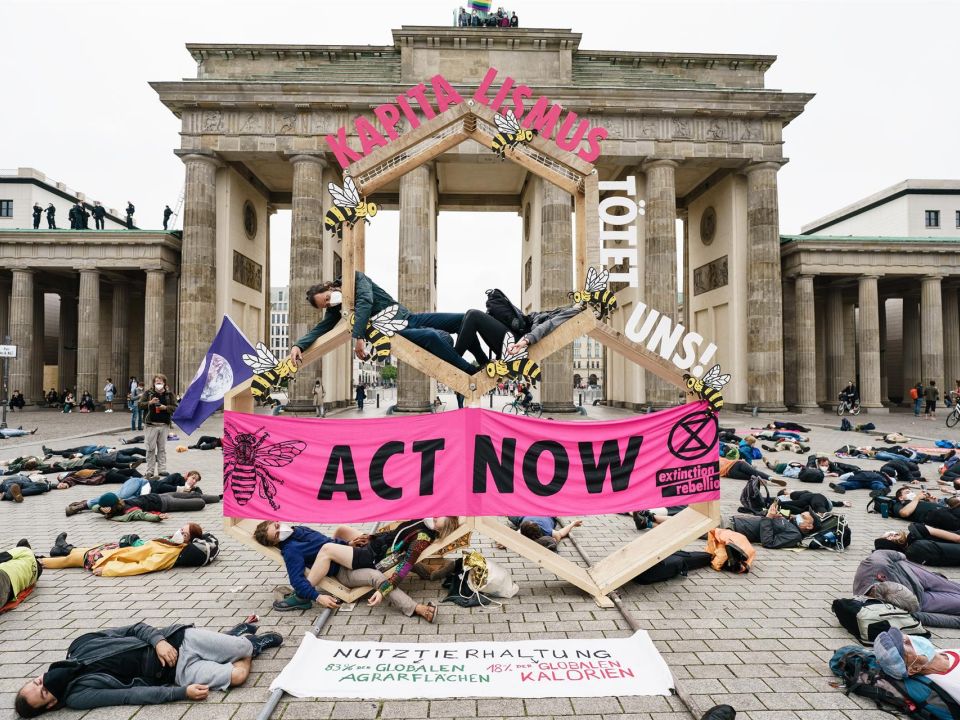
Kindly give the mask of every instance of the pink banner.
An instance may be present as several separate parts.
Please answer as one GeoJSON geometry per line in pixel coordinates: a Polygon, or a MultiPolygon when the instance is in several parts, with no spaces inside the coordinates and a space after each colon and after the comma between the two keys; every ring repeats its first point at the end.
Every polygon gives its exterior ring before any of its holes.
{"type": "Polygon", "coordinates": [[[224,514],[231,517],[326,523],[409,519],[442,515],[483,516],[525,515],[540,516],[604,514],[694,503],[719,499],[717,422],[703,401],[645,415],[607,422],[566,422],[518,417],[477,408],[413,417],[339,420],[278,417],[226,412],[224,436],[224,514]]]}

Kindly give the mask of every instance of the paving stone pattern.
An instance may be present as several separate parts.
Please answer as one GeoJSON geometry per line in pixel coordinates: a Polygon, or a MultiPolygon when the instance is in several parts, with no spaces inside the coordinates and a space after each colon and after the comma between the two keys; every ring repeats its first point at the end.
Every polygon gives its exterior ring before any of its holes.
{"type": "MultiPolygon", "coordinates": [[[[906,527],[902,522],[865,513],[867,491],[847,492],[855,507],[847,510],[853,529],[853,546],[845,553],[760,549],[752,573],[740,576],[700,569],[688,577],[650,586],[626,585],[621,592],[626,606],[651,635],[684,692],[702,710],[716,703],[731,703],[745,720],[800,718],[804,720],[862,720],[886,716],[863,702],[832,689],[826,662],[834,648],[852,641],[829,610],[833,598],[850,595],[854,570],[883,529],[906,527]]],[[[253,611],[261,616],[261,627],[281,631],[287,644],[258,658],[246,685],[198,703],[56,712],[58,719],[239,720],[256,717],[268,695],[268,685],[292,654],[319,612],[275,613],[271,608],[271,589],[287,580],[281,567],[220,533],[222,552],[215,565],[198,570],[181,569],[130,578],[97,578],[82,570],[46,571],[29,601],[0,617],[0,720],[14,719],[13,696],[22,683],[62,657],[72,638],[92,629],[143,621],[159,625],[184,621],[221,631],[253,611]]],[[[424,642],[624,636],[631,632],[616,609],[601,609],[579,591],[515,555],[480,538],[476,547],[508,568],[521,588],[519,595],[497,607],[464,609],[442,604],[437,624],[405,618],[386,607],[369,608],[362,600],[352,612],[337,612],[326,627],[325,638],[424,642]]],[[[660,697],[347,701],[284,699],[273,716],[278,720],[326,718],[570,718],[690,719],[679,699],[660,697]]],[[[22,505],[0,502],[0,548],[27,536],[37,551],[47,552],[57,532],[68,530],[70,541],[78,546],[112,540],[131,530],[144,535],[170,533],[188,519],[218,533],[220,507],[175,516],[160,525],[117,525],[85,513],[66,519],[62,511],[68,502],[96,494],[96,489],[79,487],[27,499],[22,505]]],[[[10,416],[11,426],[41,427],[36,436],[0,441],[0,458],[39,451],[40,442],[57,446],[97,440],[109,444],[129,432],[127,413],[64,416],[52,411],[27,412],[10,416]],[[125,425],[125,433],[107,432],[125,425]]],[[[588,517],[577,535],[587,553],[598,559],[637,534],[630,518],[620,516],[588,517]]],[[[221,452],[175,453],[173,441],[167,446],[170,471],[201,470],[208,493],[221,486],[221,452]]],[[[814,449],[831,451],[847,442],[871,442],[866,435],[838,432],[836,416],[803,416],[799,421],[821,424],[811,433],[814,449]]],[[[872,418],[882,429],[959,440],[960,433],[903,413],[872,418]]],[[[443,592],[437,585],[410,578],[404,584],[418,601],[438,600],[443,592]]],[[[724,515],[735,511],[742,483],[725,479],[722,489],[724,515]]],[[[934,640],[943,647],[960,647],[960,631],[934,630],[934,640]]],[[[749,428],[762,420],[724,413],[722,425],[749,428]]],[[[590,419],[618,418],[620,411],[590,407],[590,419]]],[[[222,420],[215,416],[195,435],[221,433],[222,420]]],[[[564,542],[560,553],[576,562],[582,562],[574,547],[564,542]]],[[[922,465],[925,478],[935,477],[935,465],[922,465]]],[[[960,580],[960,569],[946,569],[943,574],[960,580]]],[[[340,418],[358,416],[355,408],[339,413],[340,418]]]]}

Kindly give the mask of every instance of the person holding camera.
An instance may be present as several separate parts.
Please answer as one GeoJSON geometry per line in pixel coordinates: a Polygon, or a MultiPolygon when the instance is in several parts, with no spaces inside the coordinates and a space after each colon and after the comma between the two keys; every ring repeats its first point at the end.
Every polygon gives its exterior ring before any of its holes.
{"type": "Polygon", "coordinates": [[[165,446],[173,412],[177,405],[175,396],[168,387],[165,375],[159,374],[154,376],[150,389],[145,390],[138,403],[144,414],[146,457],[146,478],[155,479],[160,475],[167,475],[165,446]]]}

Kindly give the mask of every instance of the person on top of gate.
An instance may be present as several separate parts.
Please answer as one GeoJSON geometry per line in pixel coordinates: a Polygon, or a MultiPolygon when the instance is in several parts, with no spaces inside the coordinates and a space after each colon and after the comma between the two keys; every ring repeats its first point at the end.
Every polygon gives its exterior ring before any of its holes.
{"type": "MultiPolygon", "coordinates": [[[[464,317],[464,313],[412,313],[362,272],[355,271],[355,280],[353,337],[355,355],[362,360],[367,359],[365,347],[368,320],[393,305],[399,305],[394,320],[406,320],[407,324],[398,334],[469,375],[481,370],[465,360],[454,351],[450,335],[458,332],[464,317]]],[[[302,362],[302,352],[308,348],[319,338],[333,329],[341,321],[343,299],[340,279],[314,285],[307,290],[306,299],[314,308],[325,311],[323,317],[317,325],[294,343],[289,356],[290,360],[298,365],[302,362]]]]}

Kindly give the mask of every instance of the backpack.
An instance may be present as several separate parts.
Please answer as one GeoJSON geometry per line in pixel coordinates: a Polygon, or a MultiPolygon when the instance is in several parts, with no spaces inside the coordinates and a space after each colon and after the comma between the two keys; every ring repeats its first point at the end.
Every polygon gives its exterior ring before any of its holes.
{"type": "Polygon", "coordinates": [[[853,426],[847,418],[843,418],[839,429],[842,431],[849,431],[853,430],[853,426]]]}
{"type": "Polygon", "coordinates": [[[835,599],[831,606],[841,625],[864,645],[872,645],[876,637],[892,627],[898,627],[902,633],[929,637],[930,633],[925,630],[920,621],[907,611],[877,599],[860,597],[849,599],[835,599]]]}
{"type": "Polygon", "coordinates": [[[689,570],[703,568],[710,564],[712,557],[711,553],[701,552],[690,552],[681,550],[670,555],[652,566],[633,579],[635,583],[646,585],[664,581],[679,576],[687,576],[689,570]]]}
{"type": "Polygon", "coordinates": [[[501,290],[497,289],[486,290],[487,299],[486,304],[486,312],[506,326],[516,339],[529,331],[532,324],[527,316],[520,311],[501,290]]]}
{"type": "Polygon", "coordinates": [[[866,507],[867,513],[876,513],[880,514],[884,517],[889,517],[895,514],[896,499],[892,496],[882,494],[871,498],[866,507]]]}
{"type": "Polygon", "coordinates": [[[746,482],[740,496],[740,505],[738,512],[754,515],[761,515],[765,514],[769,505],[770,497],[769,491],[759,476],[753,475],[746,482]]]}
{"type": "Polygon", "coordinates": [[[811,549],[832,549],[842,553],[848,547],[852,538],[852,533],[844,515],[831,513],[820,515],[820,526],[817,532],[807,537],[806,548],[811,549]]]}
{"type": "Polygon", "coordinates": [[[189,545],[184,548],[177,560],[175,567],[203,567],[211,564],[219,554],[219,541],[213,534],[204,533],[201,537],[193,539],[189,545]]]}
{"type": "Polygon", "coordinates": [[[873,653],[862,647],[850,645],[842,647],[834,653],[829,663],[831,671],[842,681],[842,688],[846,694],[852,693],[873,700],[879,710],[890,709],[921,720],[948,720],[960,717],[960,705],[945,691],[925,676],[914,676],[903,680],[892,678],[881,670],[873,653]]]}
{"type": "Polygon", "coordinates": [[[913,400],[917,400],[919,397],[919,393],[917,388],[916,387],[912,387],[909,392],[910,394],[910,398],[913,400]]]}

